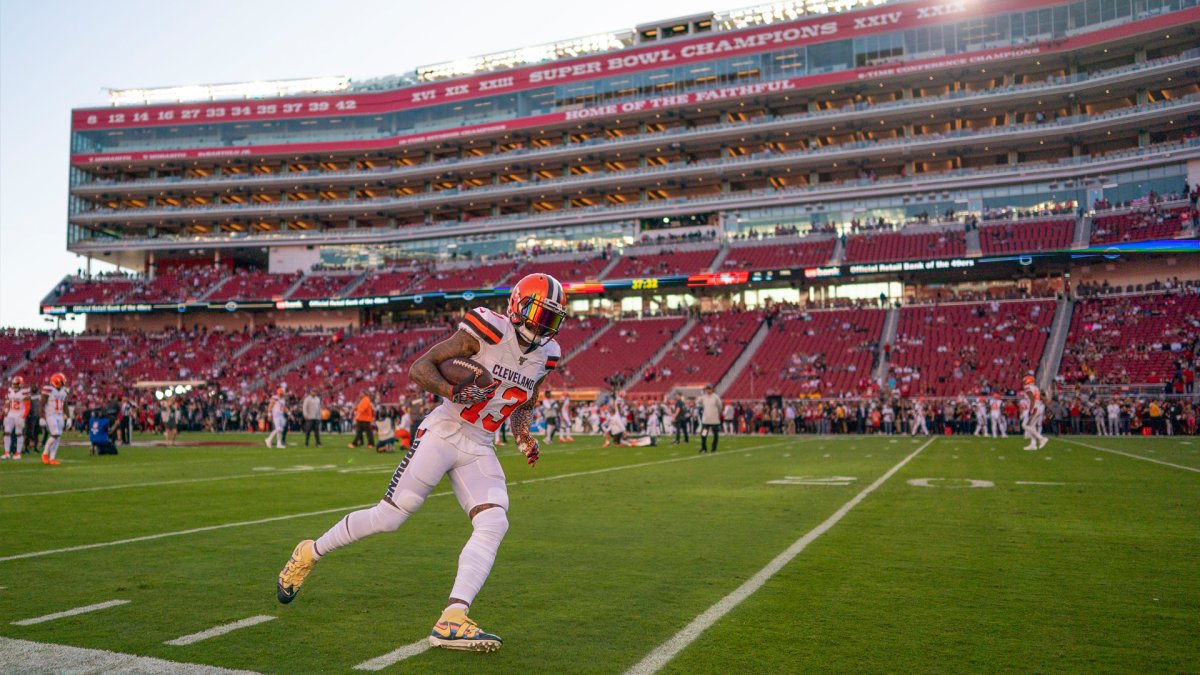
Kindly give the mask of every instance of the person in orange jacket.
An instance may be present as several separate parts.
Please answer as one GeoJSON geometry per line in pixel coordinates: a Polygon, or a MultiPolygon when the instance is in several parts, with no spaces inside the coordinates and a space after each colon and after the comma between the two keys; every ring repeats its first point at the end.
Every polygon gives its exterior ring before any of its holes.
{"type": "Polygon", "coordinates": [[[375,411],[368,394],[364,392],[361,396],[360,400],[355,409],[355,428],[356,434],[353,442],[348,447],[360,447],[365,433],[368,447],[374,449],[375,443],[373,425],[375,418],[375,411]]]}

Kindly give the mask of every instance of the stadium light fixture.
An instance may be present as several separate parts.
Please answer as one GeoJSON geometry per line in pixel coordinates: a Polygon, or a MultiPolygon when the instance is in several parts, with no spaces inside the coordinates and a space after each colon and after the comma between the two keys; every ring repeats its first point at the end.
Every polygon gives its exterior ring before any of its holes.
{"type": "Polygon", "coordinates": [[[310,78],[201,85],[189,85],[157,88],[107,89],[110,104],[114,106],[159,104],[210,100],[251,99],[321,93],[331,93],[348,89],[351,81],[344,76],[310,78]]]}

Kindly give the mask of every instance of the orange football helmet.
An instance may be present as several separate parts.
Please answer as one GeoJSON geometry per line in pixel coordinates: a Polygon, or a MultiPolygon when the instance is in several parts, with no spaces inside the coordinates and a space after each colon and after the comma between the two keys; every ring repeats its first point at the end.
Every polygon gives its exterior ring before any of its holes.
{"type": "Polygon", "coordinates": [[[530,350],[546,344],[557,334],[566,315],[566,295],[562,284],[550,275],[535,273],[524,277],[512,287],[507,309],[507,316],[516,328],[518,335],[530,344],[530,350]]]}
{"type": "Polygon", "coordinates": [[[1035,380],[1033,376],[1028,375],[1023,378],[1023,384],[1026,386],[1034,384],[1035,380]]]}
{"type": "Polygon", "coordinates": [[[50,378],[50,383],[53,387],[61,389],[67,385],[67,381],[66,376],[62,373],[54,373],[50,378]]]}
{"type": "Polygon", "coordinates": [[[21,389],[24,385],[24,381],[23,377],[19,376],[14,376],[11,381],[11,387],[15,389],[21,389]]]}

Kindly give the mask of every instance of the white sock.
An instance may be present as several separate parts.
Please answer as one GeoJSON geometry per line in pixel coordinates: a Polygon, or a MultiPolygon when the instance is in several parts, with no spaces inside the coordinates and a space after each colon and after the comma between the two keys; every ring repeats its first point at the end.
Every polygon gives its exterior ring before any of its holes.
{"type": "Polygon", "coordinates": [[[449,611],[455,609],[460,609],[465,612],[469,607],[467,604],[459,602],[455,602],[448,605],[444,610],[444,612],[449,611]]]}
{"type": "Polygon", "coordinates": [[[50,436],[45,443],[43,454],[48,455],[50,459],[55,459],[59,441],[59,436],[50,436]]]}
{"type": "Polygon", "coordinates": [[[473,533],[460,554],[458,572],[450,596],[467,604],[471,603],[488,577],[496,557],[499,546],[508,528],[508,522],[505,510],[496,506],[478,513],[472,521],[473,533]]]}
{"type": "Polygon", "coordinates": [[[315,542],[314,553],[318,558],[332,551],[374,534],[396,530],[411,514],[396,507],[385,500],[372,507],[350,513],[332,527],[315,542]]]}
{"type": "Polygon", "coordinates": [[[15,454],[22,454],[24,447],[24,437],[23,433],[21,434],[16,434],[15,454]]]}

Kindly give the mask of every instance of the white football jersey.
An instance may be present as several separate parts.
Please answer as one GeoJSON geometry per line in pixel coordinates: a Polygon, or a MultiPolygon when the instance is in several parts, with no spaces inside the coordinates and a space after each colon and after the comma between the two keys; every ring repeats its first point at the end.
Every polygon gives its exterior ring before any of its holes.
{"type": "Polygon", "coordinates": [[[285,415],[285,404],[283,398],[279,396],[273,396],[270,403],[270,410],[273,417],[281,417],[285,415]]]}
{"type": "Polygon", "coordinates": [[[469,311],[457,327],[477,339],[481,350],[471,358],[486,368],[499,385],[488,400],[471,406],[459,405],[446,398],[430,415],[428,426],[445,436],[442,426],[452,421],[470,438],[490,447],[494,439],[494,433],[516,409],[530,398],[537,383],[548,373],[556,367],[561,353],[559,345],[553,340],[526,353],[519,343],[515,328],[507,318],[487,308],[477,308],[469,311]]]}
{"type": "Polygon", "coordinates": [[[30,393],[29,389],[11,389],[10,387],[5,404],[5,410],[7,415],[24,417],[27,413],[30,393]]]}
{"type": "Polygon", "coordinates": [[[1002,404],[1002,400],[998,398],[994,398],[989,402],[990,412],[995,416],[999,416],[1001,412],[1002,404]]]}
{"type": "Polygon", "coordinates": [[[49,416],[60,417],[64,415],[66,407],[66,399],[69,391],[66,387],[60,388],[56,388],[52,386],[45,386],[42,390],[43,395],[47,396],[45,415],[49,416]]]}

